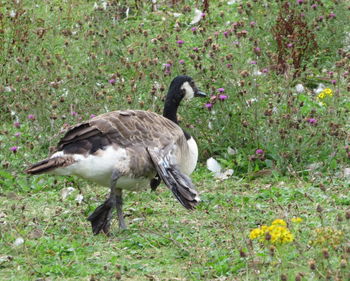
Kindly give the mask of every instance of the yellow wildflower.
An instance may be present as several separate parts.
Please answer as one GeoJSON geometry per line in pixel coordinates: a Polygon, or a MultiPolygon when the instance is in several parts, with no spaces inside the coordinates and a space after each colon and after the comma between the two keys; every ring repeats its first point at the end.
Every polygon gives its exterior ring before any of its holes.
{"type": "Polygon", "coordinates": [[[252,241],[253,240],[261,236],[264,232],[259,228],[257,228],[253,229],[250,233],[249,237],[252,241]]]}
{"type": "Polygon", "coordinates": [[[333,96],[333,91],[329,88],[327,88],[322,91],[325,95],[332,96],[333,96]]]}
{"type": "Polygon", "coordinates": [[[294,240],[294,236],[287,227],[287,223],[284,220],[280,219],[275,219],[270,226],[264,225],[258,228],[253,229],[250,233],[249,238],[252,240],[257,239],[261,242],[265,242],[273,244],[283,244],[292,242],[294,240]]]}
{"type": "Polygon", "coordinates": [[[318,96],[319,99],[324,99],[326,97],[326,93],[325,95],[324,91],[323,91],[319,93],[318,96]]]}
{"type": "Polygon", "coordinates": [[[267,225],[263,225],[262,224],[261,229],[264,233],[268,230],[268,226],[267,225]]]}
{"type": "Polygon", "coordinates": [[[272,225],[276,225],[287,226],[287,224],[284,220],[280,219],[277,219],[273,221],[272,224],[272,225]]]}
{"type": "Polygon", "coordinates": [[[302,218],[298,217],[294,217],[290,220],[294,223],[300,223],[304,220],[302,218]]]}
{"type": "Polygon", "coordinates": [[[333,96],[333,92],[332,89],[328,88],[326,88],[320,92],[317,97],[317,98],[323,100],[321,99],[325,99],[327,96],[331,97],[333,96]]]}

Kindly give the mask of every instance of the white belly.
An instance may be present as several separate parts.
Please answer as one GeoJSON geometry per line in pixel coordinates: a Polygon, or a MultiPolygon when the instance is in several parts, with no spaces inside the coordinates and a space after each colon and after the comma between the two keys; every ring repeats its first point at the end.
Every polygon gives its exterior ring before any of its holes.
{"type": "MultiPolygon", "coordinates": [[[[110,182],[113,171],[116,169],[122,173],[131,175],[129,166],[130,160],[126,150],[122,148],[116,150],[111,146],[95,155],[90,155],[86,156],[78,154],[72,155],[76,161],[76,162],[66,167],[58,168],[51,173],[58,175],[75,175],[93,182],[103,186],[110,186],[110,182]]],[[[122,176],[117,181],[117,188],[125,189],[134,191],[143,189],[148,187],[149,185],[150,178],[144,177],[133,178],[132,176],[122,176]]],[[[53,157],[62,156],[64,152],[60,151],[51,156],[53,157]]]]}

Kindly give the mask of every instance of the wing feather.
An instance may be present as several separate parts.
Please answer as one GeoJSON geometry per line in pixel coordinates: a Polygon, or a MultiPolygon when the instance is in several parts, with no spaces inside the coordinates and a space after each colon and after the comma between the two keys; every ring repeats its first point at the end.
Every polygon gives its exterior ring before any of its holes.
{"type": "Polygon", "coordinates": [[[114,111],[100,115],[86,122],[78,124],[67,131],[65,135],[58,144],[57,150],[65,150],[69,153],[91,153],[99,149],[103,149],[103,145],[114,144],[124,147],[130,147],[136,145],[143,145],[147,147],[163,147],[176,140],[183,137],[183,131],[179,126],[166,118],[162,116],[152,112],[137,110],[128,110],[124,111],[114,111]]]}

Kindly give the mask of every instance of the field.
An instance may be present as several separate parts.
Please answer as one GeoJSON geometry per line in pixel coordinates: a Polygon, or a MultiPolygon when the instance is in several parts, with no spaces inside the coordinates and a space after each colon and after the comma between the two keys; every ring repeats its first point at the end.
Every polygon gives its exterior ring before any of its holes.
{"type": "Polygon", "coordinates": [[[0,280],[349,280],[350,264],[350,113],[350,49],[349,2],[323,0],[277,1],[107,1],[0,1],[0,96],[2,107],[0,133],[0,280]],[[200,157],[196,171],[191,176],[202,200],[194,211],[188,212],[176,201],[163,183],[154,193],[150,188],[140,193],[124,193],[124,208],[128,229],[120,231],[115,218],[110,236],[102,235],[93,236],[87,217],[106,197],[110,190],[92,184],[76,177],[28,176],[23,171],[30,164],[47,157],[68,127],[102,113],[126,108],[151,110],[161,114],[165,95],[171,79],[180,73],[193,77],[199,88],[208,93],[208,98],[184,102],[179,111],[180,125],[195,137],[199,145],[200,157]],[[214,157],[224,170],[233,169],[233,175],[223,179],[208,170],[206,159],[214,157]]]}

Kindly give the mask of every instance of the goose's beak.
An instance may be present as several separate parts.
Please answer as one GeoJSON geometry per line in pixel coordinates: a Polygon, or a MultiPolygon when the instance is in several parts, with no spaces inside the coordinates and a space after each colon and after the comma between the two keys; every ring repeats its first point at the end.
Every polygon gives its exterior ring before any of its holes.
{"type": "Polygon", "coordinates": [[[194,94],[195,97],[206,97],[207,95],[207,94],[199,90],[197,90],[194,94]]]}

